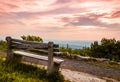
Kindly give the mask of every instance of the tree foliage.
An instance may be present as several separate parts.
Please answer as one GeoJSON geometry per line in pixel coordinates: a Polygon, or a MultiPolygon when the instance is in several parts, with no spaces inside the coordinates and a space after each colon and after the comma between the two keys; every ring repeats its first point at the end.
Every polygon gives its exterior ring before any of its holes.
{"type": "Polygon", "coordinates": [[[24,35],[20,37],[24,40],[31,41],[43,42],[43,39],[42,38],[38,36],[35,36],[31,35],[33,36],[29,35],[27,36],[24,35]]]}
{"type": "Polygon", "coordinates": [[[100,44],[98,41],[94,41],[91,45],[90,47],[84,47],[81,49],[74,49],[70,48],[68,44],[67,43],[67,47],[62,47],[61,46],[60,51],[65,52],[69,52],[71,54],[76,54],[84,56],[88,56],[100,58],[107,58],[114,61],[120,61],[120,41],[119,40],[117,41],[114,39],[109,39],[103,38],[100,42],[100,44]]]}
{"type": "Polygon", "coordinates": [[[95,41],[95,42],[91,44],[91,52],[93,57],[107,58],[111,59],[109,60],[120,61],[120,41],[116,41],[115,39],[108,39],[104,38],[102,39],[100,44],[99,45],[97,41],[95,41]]]}

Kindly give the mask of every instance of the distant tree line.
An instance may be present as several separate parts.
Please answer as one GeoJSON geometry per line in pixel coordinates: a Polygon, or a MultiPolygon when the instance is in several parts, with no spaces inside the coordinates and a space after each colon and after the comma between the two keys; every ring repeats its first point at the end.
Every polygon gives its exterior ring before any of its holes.
{"type": "Polygon", "coordinates": [[[98,41],[94,41],[91,45],[90,47],[84,47],[81,49],[73,49],[68,46],[68,45],[67,43],[67,47],[61,47],[60,50],[62,52],[69,52],[71,54],[76,54],[84,56],[89,56],[99,58],[107,58],[114,61],[120,61],[120,41],[119,40],[117,41],[114,39],[109,39],[103,38],[100,42],[99,44],[98,41]]]}

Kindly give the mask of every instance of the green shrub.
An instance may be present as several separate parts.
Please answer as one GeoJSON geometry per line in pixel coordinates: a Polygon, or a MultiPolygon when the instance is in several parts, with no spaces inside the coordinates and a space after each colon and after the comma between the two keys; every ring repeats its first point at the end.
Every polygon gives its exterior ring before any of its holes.
{"type": "Polygon", "coordinates": [[[5,41],[1,40],[0,41],[0,51],[6,51],[6,49],[7,45],[5,41]]]}
{"type": "Polygon", "coordinates": [[[47,76],[48,80],[48,82],[64,82],[64,78],[63,75],[61,75],[60,71],[57,71],[47,76]]]}
{"type": "Polygon", "coordinates": [[[34,66],[24,64],[15,62],[16,61],[3,62],[1,59],[0,61],[0,82],[64,82],[64,77],[62,76],[60,72],[56,72],[48,76],[46,75],[46,71],[45,69],[41,69],[34,66]]]}
{"type": "Polygon", "coordinates": [[[43,39],[41,37],[37,36],[32,36],[34,35],[30,36],[32,35],[24,36],[24,35],[20,37],[24,40],[31,41],[43,42],[43,39]]]}
{"type": "Polygon", "coordinates": [[[114,39],[109,39],[103,38],[100,43],[98,41],[94,41],[93,44],[92,42],[90,47],[84,47],[81,49],[74,49],[70,48],[68,44],[67,43],[67,47],[60,47],[60,51],[63,52],[69,52],[71,54],[75,54],[85,56],[89,56],[99,58],[107,58],[113,61],[115,61],[119,62],[120,60],[120,41],[119,40],[117,41],[114,39]]]}
{"type": "Polygon", "coordinates": [[[91,44],[91,52],[93,57],[106,58],[107,58],[114,61],[120,61],[120,41],[116,41],[115,39],[108,39],[104,38],[102,39],[100,44],[99,45],[97,41],[95,41],[95,42],[91,44]]]}

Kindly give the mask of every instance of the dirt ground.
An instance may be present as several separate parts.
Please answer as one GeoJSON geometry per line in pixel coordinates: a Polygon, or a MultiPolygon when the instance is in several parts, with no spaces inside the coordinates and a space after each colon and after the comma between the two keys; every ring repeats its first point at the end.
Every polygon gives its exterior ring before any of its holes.
{"type": "MultiPolygon", "coordinates": [[[[82,73],[85,78],[86,76],[85,82],[100,82],[104,82],[104,80],[100,80],[100,78],[104,79],[111,82],[119,82],[111,78],[114,78],[119,77],[120,79],[120,70],[118,69],[109,68],[101,67],[93,65],[87,64],[86,62],[82,61],[75,60],[65,59],[64,63],[62,64],[62,68],[71,70],[72,71],[78,75],[76,76],[81,76],[82,73]],[[92,79],[90,80],[89,78],[89,81],[86,81],[88,77],[94,78],[92,79]],[[95,78],[99,78],[99,80],[96,80],[95,78]],[[87,77],[86,75],[87,73],[87,77]],[[92,80],[94,79],[94,81],[92,80]]],[[[73,75],[75,74],[72,74],[73,78],[74,76],[73,75]]],[[[79,78],[80,81],[81,82],[83,81],[80,80],[79,78]]],[[[79,81],[75,81],[78,82],[79,82],[79,81]]]]}
{"type": "MultiPolygon", "coordinates": [[[[111,68],[99,67],[100,66],[91,65],[85,62],[86,61],[82,61],[67,59],[63,59],[65,60],[61,65],[61,71],[64,76],[66,80],[68,80],[72,82],[107,82],[105,81],[110,82],[119,82],[111,78],[114,78],[119,77],[120,79],[120,70],[111,68]]],[[[34,62],[32,61],[36,62],[37,65],[39,63],[41,65],[47,65],[47,62],[39,61],[40,62],[36,61],[34,61],[33,58],[31,62],[34,62]]]]}
{"type": "Polygon", "coordinates": [[[87,73],[75,71],[73,71],[66,69],[62,69],[61,72],[64,76],[66,80],[68,80],[72,82],[106,82],[106,80],[101,79],[97,77],[87,73]]]}

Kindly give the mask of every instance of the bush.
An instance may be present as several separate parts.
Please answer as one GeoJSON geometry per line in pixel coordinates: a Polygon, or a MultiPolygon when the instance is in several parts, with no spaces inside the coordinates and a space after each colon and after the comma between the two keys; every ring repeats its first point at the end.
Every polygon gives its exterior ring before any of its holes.
{"type": "Polygon", "coordinates": [[[114,61],[120,61],[120,41],[116,41],[115,39],[108,39],[104,38],[102,39],[100,44],[99,45],[97,41],[95,41],[95,42],[91,44],[91,52],[93,57],[106,58],[107,58],[114,61]]]}
{"type": "Polygon", "coordinates": [[[0,50],[2,51],[6,51],[7,43],[5,41],[1,40],[0,41],[0,50]]]}
{"type": "Polygon", "coordinates": [[[64,82],[64,78],[63,75],[60,75],[62,74],[58,71],[55,72],[47,76],[48,80],[48,82],[64,82]]]}
{"type": "Polygon", "coordinates": [[[71,54],[75,54],[85,56],[89,56],[99,58],[107,58],[113,61],[115,61],[119,62],[120,60],[120,41],[119,40],[117,41],[114,39],[109,39],[103,38],[100,43],[98,41],[94,41],[91,45],[90,47],[84,47],[81,49],[74,49],[70,48],[68,44],[67,43],[67,47],[61,47],[60,50],[62,52],[69,52],[71,54]]]}
{"type": "Polygon", "coordinates": [[[24,40],[31,41],[43,42],[43,39],[41,37],[37,36],[29,36],[31,35],[25,36],[24,35],[20,37],[24,40]]]}

